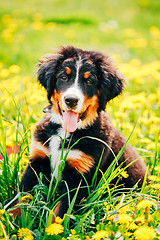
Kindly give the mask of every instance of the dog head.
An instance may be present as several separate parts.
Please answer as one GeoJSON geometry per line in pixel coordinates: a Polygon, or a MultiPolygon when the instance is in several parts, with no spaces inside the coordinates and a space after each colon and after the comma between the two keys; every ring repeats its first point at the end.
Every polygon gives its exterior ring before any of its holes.
{"type": "Polygon", "coordinates": [[[85,51],[72,47],[62,47],[57,55],[50,55],[45,61],[41,61],[38,73],[38,80],[42,86],[44,86],[47,91],[48,99],[51,105],[53,120],[58,123],[62,124],[63,128],[69,132],[74,132],[78,128],[85,128],[89,125],[93,124],[98,115],[98,112],[105,109],[107,102],[119,95],[122,92],[124,84],[124,78],[112,64],[108,56],[103,55],[102,53],[90,51],[85,51]]]}

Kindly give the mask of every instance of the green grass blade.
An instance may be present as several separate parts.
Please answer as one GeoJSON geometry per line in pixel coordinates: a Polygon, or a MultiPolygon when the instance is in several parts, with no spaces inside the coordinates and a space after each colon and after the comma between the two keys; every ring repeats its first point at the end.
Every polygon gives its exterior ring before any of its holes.
{"type": "Polygon", "coordinates": [[[92,180],[92,185],[93,185],[97,176],[97,175],[101,161],[104,153],[105,148],[103,148],[99,161],[94,174],[92,180]]]}
{"type": "Polygon", "coordinates": [[[154,159],[153,166],[151,171],[151,175],[155,174],[154,173],[154,170],[158,160],[159,150],[158,148],[159,144],[158,139],[159,141],[159,134],[156,135],[155,148],[154,159]]]}
{"type": "Polygon", "coordinates": [[[82,218],[78,224],[77,224],[75,228],[74,228],[76,232],[78,232],[82,225],[89,215],[93,213],[93,209],[92,209],[86,213],[82,218]]]}
{"type": "Polygon", "coordinates": [[[82,181],[81,180],[78,186],[75,194],[71,202],[71,205],[70,203],[66,216],[65,214],[64,222],[63,227],[64,225],[64,232],[68,232],[67,231],[69,225],[70,219],[69,215],[70,215],[73,209],[73,207],[75,203],[77,197],[80,187],[82,181]]]}
{"type": "MultiPolygon", "coordinates": [[[[25,211],[23,207],[21,207],[21,219],[20,217],[21,221],[21,224],[23,228],[26,228],[26,222],[25,211]]],[[[18,199],[20,204],[23,203],[22,200],[21,194],[18,199]]]]}
{"type": "Polygon", "coordinates": [[[141,188],[141,192],[143,195],[144,191],[147,181],[146,182],[147,179],[148,171],[148,167],[147,167],[144,178],[143,183],[141,188]]]}

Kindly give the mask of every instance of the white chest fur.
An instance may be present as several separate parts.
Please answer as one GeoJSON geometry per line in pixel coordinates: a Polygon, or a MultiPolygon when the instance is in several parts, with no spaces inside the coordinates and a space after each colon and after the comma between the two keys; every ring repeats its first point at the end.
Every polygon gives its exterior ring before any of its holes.
{"type": "MultiPolygon", "coordinates": [[[[65,132],[61,127],[58,131],[58,134],[53,136],[51,140],[50,141],[49,147],[50,151],[51,159],[51,163],[52,173],[54,174],[55,178],[57,178],[58,170],[58,166],[61,159],[61,155],[62,151],[60,148],[61,144],[61,137],[64,141],[65,136],[65,132]]],[[[70,136],[69,135],[67,132],[66,137],[66,138],[70,136]]]]}
{"type": "MultiPolygon", "coordinates": [[[[57,178],[58,173],[58,169],[61,158],[62,150],[60,147],[61,145],[61,139],[62,137],[63,141],[66,136],[66,140],[70,135],[70,133],[65,133],[65,132],[62,127],[58,130],[58,134],[52,137],[51,141],[50,139],[49,150],[50,148],[51,162],[52,174],[54,174],[54,177],[57,178]]],[[[77,150],[70,150],[67,157],[69,158],[72,157],[72,159],[79,159],[81,156],[81,151],[77,150]]],[[[64,149],[63,152],[63,157],[64,157],[66,153],[66,149],[64,149]]]]}

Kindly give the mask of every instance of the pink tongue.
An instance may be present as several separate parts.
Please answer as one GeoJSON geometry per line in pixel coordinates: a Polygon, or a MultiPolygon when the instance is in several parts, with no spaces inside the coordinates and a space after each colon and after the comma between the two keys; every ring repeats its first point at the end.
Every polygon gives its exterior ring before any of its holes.
{"type": "Polygon", "coordinates": [[[70,132],[74,132],[77,128],[78,117],[78,113],[76,113],[72,111],[67,111],[63,112],[63,121],[62,126],[65,131],[70,132]]]}

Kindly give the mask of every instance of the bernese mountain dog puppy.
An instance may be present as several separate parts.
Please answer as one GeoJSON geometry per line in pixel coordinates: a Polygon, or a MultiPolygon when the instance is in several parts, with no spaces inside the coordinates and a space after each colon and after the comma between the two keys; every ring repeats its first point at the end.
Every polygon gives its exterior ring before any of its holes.
{"type": "MultiPolygon", "coordinates": [[[[37,125],[32,138],[30,150],[30,161],[23,174],[20,186],[20,191],[30,191],[37,183],[37,177],[41,171],[50,181],[52,173],[56,179],[62,150],[61,139],[65,139],[63,154],[65,154],[69,145],[72,147],[67,156],[64,169],[61,175],[61,182],[60,186],[62,197],[55,211],[56,215],[62,217],[67,211],[69,202],[68,201],[67,189],[66,184],[70,192],[70,199],[72,199],[79,184],[81,184],[76,201],[77,204],[84,198],[88,197],[88,191],[86,185],[86,180],[92,189],[92,179],[98,165],[100,170],[97,173],[97,181],[100,179],[117,155],[126,142],[126,140],[113,126],[105,110],[107,102],[119,95],[122,91],[124,87],[124,78],[118,71],[112,63],[108,56],[103,55],[102,53],[91,51],[84,51],[74,47],[68,46],[60,48],[59,53],[48,56],[45,60],[40,62],[38,73],[38,82],[46,89],[48,99],[50,104],[45,110],[46,113],[42,119],[37,125]],[[100,164],[99,163],[103,150],[103,155],[100,164]]],[[[118,165],[123,164],[123,168],[128,165],[130,166],[126,169],[129,177],[124,179],[123,183],[126,188],[131,188],[137,183],[141,187],[147,169],[146,166],[132,146],[127,144],[124,152],[118,161],[118,165]]]]}

